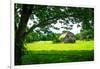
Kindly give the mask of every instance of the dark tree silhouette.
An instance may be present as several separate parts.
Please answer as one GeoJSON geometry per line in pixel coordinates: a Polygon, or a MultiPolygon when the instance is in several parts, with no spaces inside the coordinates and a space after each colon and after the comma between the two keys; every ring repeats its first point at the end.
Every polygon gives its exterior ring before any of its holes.
{"type": "MultiPolygon", "coordinates": [[[[20,21],[18,29],[16,29],[15,33],[15,64],[18,65],[16,64],[21,64],[21,58],[23,51],[24,47],[23,49],[24,45],[23,47],[24,43],[25,37],[25,31],[27,27],[27,23],[29,18],[32,13],[32,7],[27,5],[23,5],[22,8],[20,21]]],[[[16,28],[16,26],[14,27],[16,28]]]]}

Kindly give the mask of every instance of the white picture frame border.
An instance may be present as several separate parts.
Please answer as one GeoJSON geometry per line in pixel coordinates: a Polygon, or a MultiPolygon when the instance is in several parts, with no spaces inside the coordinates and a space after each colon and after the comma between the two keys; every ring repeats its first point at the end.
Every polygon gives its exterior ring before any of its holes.
{"type": "Polygon", "coordinates": [[[11,12],[11,26],[10,24],[11,27],[10,32],[11,30],[11,34],[10,38],[11,36],[10,42],[11,46],[9,47],[11,47],[10,51],[11,55],[11,59],[10,57],[11,62],[10,65],[12,69],[33,69],[33,68],[37,69],[41,69],[41,68],[45,69],[49,68],[47,69],[53,69],[51,68],[56,69],[54,68],[61,69],[67,69],[65,68],[72,69],[77,68],[77,69],[81,68],[82,69],[87,68],[89,65],[89,67],[95,64],[97,62],[93,61],[81,62],[75,62],[63,63],[59,63],[45,64],[30,65],[23,65],[15,66],[14,63],[14,5],[15,3],[24,4],[35,4],[40,5],[38,4],[45,5],[53,5],[54,7],[54,5],[58,6],[62,6],[77,7],[83,7],[90,8],[94,8],[94,12],[95,12],[95,8],[96,8],[95,4],[89,0],[88,2],[85,0],[84,1],[80,0],[74,1],[76,0],[69,0],[71,1],[65,0],[57,0],[59,1],[55,0],[11,0],[11,10],[10,8],[11,12]]]}

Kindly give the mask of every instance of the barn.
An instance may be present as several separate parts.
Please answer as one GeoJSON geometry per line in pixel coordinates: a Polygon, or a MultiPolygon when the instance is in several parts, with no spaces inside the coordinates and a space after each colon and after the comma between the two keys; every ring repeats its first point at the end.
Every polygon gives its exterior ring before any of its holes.
{"type": "Polygon", "coordinates": [[[62,33],[60,37],[59,38],[60,41],[66,43],[75,43],[76,39],[74,34],[73,33],[68,31],[69,32],[66,32],[62,33]]]}

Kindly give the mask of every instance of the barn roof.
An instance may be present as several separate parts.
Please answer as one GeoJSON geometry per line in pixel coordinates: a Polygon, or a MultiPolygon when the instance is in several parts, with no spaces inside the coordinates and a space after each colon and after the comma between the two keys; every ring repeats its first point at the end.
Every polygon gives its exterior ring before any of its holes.
{"type": "Polygon", "coordinates": [[[68,35],[73,36],[75,35],[71,32],[65,32],[64,34],[63,32],[59,38],[60,39],[65,38],[67,34],[68,35]]]}
{"type": "Polygon", "coordinates": [[[64,33],[60,35],[62,36],[59,37],[59,39],[64,38],[67,34],[68,33],[64,33]]]}

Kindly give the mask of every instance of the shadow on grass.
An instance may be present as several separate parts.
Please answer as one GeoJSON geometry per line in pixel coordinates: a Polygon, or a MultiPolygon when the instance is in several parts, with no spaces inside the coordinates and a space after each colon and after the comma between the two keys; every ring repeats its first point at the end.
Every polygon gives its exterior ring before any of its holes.
{"type": "Polygon", "coordinates": [[[87,61],[93,61],[94,59],[94,51],[93,50],[87,51],[89,50],[83,50],[75,51],[77,50],[72,51],[68,50],[70,51],[55,51],[51,50],[53,51],[25,51],[27,52],[23,55],[22,60],[22,65],[26,65],[27,63],[27,65],[32,64],[39,64],[54,63],[59,63],[68,62],[72,62],[87,61]]]}

